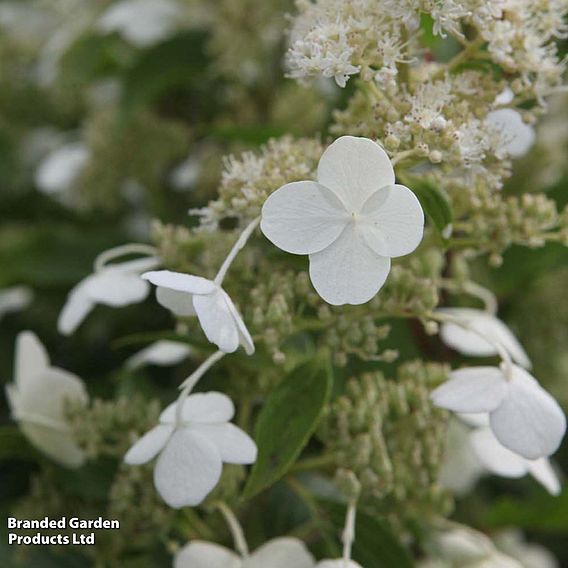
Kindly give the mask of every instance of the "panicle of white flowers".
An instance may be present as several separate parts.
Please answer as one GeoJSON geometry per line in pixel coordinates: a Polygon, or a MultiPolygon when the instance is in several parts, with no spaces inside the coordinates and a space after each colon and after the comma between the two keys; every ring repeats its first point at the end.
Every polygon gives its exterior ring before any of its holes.
{"type": "Polygon", "coordinates": [[[445,444],[447,414],[434,407],[428,398],[431,387],[444,381],[449,370],[445,365],[416,361],[400,365],[396,380],[387,380],[381,372],[366,373],[351,379],[347,384],[346,392],[332,404],[319,433],[327,448],[335,457],[340,479],[344,478],[344,469],[353,472],[360,483],[362,502],[373,504],[375,498],[382,501],[376,503],[392,520],[428,512],[447,513],[451,501],[438,484],[438,471],[445,444]]]}

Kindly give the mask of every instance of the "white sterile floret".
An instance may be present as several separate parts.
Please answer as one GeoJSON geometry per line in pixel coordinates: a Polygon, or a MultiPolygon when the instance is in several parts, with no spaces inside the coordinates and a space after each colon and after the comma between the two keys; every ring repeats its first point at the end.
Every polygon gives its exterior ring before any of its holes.
{"type": "Polygon", "coordinates": [[[14,382],[6,386],[6,394],[13,418],[18,422],[22,431],[32,444],[55,461],[67,467],[79,467],[85,461],[85,454],[75,442],[65,415],[66,404],[87,405],[88,396],[83,383],[80,378],[62,369],[50,366],[49,359],[44,347],[33,333],[27,331],[19,334],[16,343],[15,370],[14,382]]]}
{"type": "Polygon", "coordinates": [[[181,6],[173,0],[124,0],[110,6],[103,14],[98,22],[98,29],[104,33],[119,32],[126,40],[139,47],[146,47],[154,44],[168,37],[176,29],[181,13],[181,6]]]}
{"type": "Polygon", "coordinates": [[[394,169],[386,152],[377,143],[365,138],[345,136],[338,139],[327,148],[319,162],[316,181],[303,181],[286,184],[268,197],[262,209],[261,229],[267,238],[284,251],[295,254],[308,254],[310,262],[310,278],[316,290],[323,299],[333,305],[366,303],[375,295],[385,282],[390,270],[391,258],[409,254],[420,244],[423,235],[424,215],[417,197],[406,187],[395,183],[394,169]]]}
{"type": "Polygon", "coordinates": [[[160,263],[156,257],[149,257],[107,265],[80,281],[70,292],[58,320],[58,331],[65,335],[73,334],[97,303],[114,307],[121,307],[143,301],[149,293],[151,287],[139,276],[144,272],[155,267],[160,263]]]}
{"type": "Polygon", "coordinates": [[[193,394],[184,401],[178,418],[178,402],[174,402],[163,411],[160,417],[160,423],[136,442],[125,455],[124,461],[132,466],[146,463],[158,456],[154,471],[154,482],[157,490],[168,505],[174,508],[199,505],[217,484],[221,475],[223,462],[237,464],[250,464],[256,462],[257,448],[252,439],[243,431],[228,421],[234,417],[234,405],[226,395],[216,392],[193,394]]]}
{"type": "Polygon", "coordinates": [[[175,365],[189,357],[192,351],[190,346],[179,341],[159,340],[131,356],[126,362],[126,367],[132,370],[148,365],[167,366],[175,365]]]}
{"type": "Polygon", "coordinates": [[[504,108],[492,111],[488,115],[485,122],[499,132],[500,136],[499,150],[512,157],[518,157],[522,156],[528,152],[534,143],[536,137],[534,129],[523,121],[521,114],[516,110],[508,108],[504,108]]]}
{"type": "Polygon", "coordinates": [[[217,544],[201,541],[192,541],[177,552],[174,559],[174,568],[302,568],[314,568],[314,559],[302,541],[295,538],[282,537],[269,541],[253,552],[250,556],[243,558],[232,551],[217,544]]]}
{"type": "Polygon", "coordinates": [[[0,321],[3,316],[9,313],[16,312],[25,309],[31,302],[33,298],[33,293],[31,289],[25,286],[13,286],[13,287],[2,289],[0,291],[0,321]]]}
{"type": "Polygon", "coordinates": [[[471,308],[441,308],[436,311],[456,321],[445,321],[440,328],[440,336],[445,344],[465,355],[484,357],[498,355],[495,342],[502,346],[516,363],[530,370],[531,363],[524,349],[512,332],[503,322],[493,315],[485,311],[471,308]]]}
{"type": "Polygon", "coordinates": [[[47,194],[57,194],[66,192],[71,188],[75,181],[87,164],[90,156],[88,148],[82,143],[69,143],[55,150],[47,155],[37,168],[35,176],[35,181],[39,190],[47,194]]]}
{"type": "Polygon", "coordinates": [[[516,365],[507,366],[503,364],[501,368],[484,366],[460,369],[452,372],[448,381],[437,388],[431,394],[431,398],[436,406],[461,413],[489,413],[489,421],[491,429],[500,443],[514,452],[532,460],[551,455],[558,449],[566,429],[566,418],[556,400],[539,385],[535,378],[522,368],[516,365]]]}
{"type": "Polygon", "coordinates": [[[240,315],[231,299],[221,286],[214,281],[201,277],[164,270],[145,273],[142,277],[157,286],[156,296],[159,303],[180,317],[196,315],[203,330],[209,341],[217,345],[220,350],[227,353],[235,352],[241,344],[249,355],[254,354],[254,343],[240,315]]]}

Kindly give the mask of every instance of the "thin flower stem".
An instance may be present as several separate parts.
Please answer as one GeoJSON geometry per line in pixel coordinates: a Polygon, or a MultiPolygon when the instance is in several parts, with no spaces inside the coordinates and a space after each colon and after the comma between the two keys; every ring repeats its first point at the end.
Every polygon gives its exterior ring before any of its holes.
{"type": "MultiPolygon", "coordinates": [[[[104,253],[99,254],[95,260],[94,267],[97,272],[103,269],[107,263],[119,257],[131,254],[142,254],[150,256],[155,256],[158,252],[156,248],[150,245],[135,243],[131,243],[129,244],[121,245],[103,252],[104,253]]],[[[158,265],[158,260],[155,264],[158,265]]]]}
{"type": "Polygon", "coordinates": [[[459,326],[477,335],[493,346],[502,360],[504,367],[504,372],[505,376],[508,380],[512,380],[513,362],[507,350],[498,342],[493,339],[489,336],[484,334],[465,322],[459,319],[446,314],[436,313],[430,313],[429,318],[444,323],[451,323],[459,326]]]}
{"type": "Polygon", "coordinates": [[[221,286],[228,270],[238,254],[246,244],[248,240],[260,222],[261,218],[257,217],[243,230],[233,247],[224,261],[215,278],[214,281],[218,286],[221,286]]]}
{"type": "Polygon", "coordinates": [[[220,501],[215,504],[216,506],[222,514],[230,530],[234,540],[236,550],[237,550],[243,559],[249,558],[249,550],[243,531],[242,527],[234,513],[225,503],[220,501]]]}
{"type": "Polygon", "coordinates": [[[181,426],[183,419],[182,412],[184,403],[187,398],[197,383],[207,371],[225,355],[225,352],[219,350],[211,355],[180,385],[181,392],[178,398],[176,409],[176,418],[175,422],[177,427],[181,426]]]}
{"type": "Polygon", "coordinates": [[[355,539],[356,504],[357,505],[356,500],[352,500],[348,506],[344,530],[342,535],[343,547],[343,554],[344,568],[349,568],[352,552],[352,546],[355,539]]]}

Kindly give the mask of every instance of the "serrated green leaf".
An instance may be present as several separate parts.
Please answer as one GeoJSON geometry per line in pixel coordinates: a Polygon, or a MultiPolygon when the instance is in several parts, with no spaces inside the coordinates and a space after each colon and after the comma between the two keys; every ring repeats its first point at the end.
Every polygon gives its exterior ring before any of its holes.
{"type": "Polygon", "coordinates": [[[270,395],[258,419],[255,434],[255,439],[258,446],[259,454],[244,491],[244,497],[249,498],[259,493],[283,477],[296,460],[316,428],[331,391],[332,377],[329,362],[320,357],[295,368],[270,395]]]}
{"type": "MultiPolygon", "coordinates": [[[[384,521],[361,511],[357,512],[355,532],[356,537],[353,548],[353,559],[363,566],[368,567],[393,568],[413,568],[415,564],[407,549],[402,544],[384,521]]],[[[328,513],[333,524],[336,528],[339,535],[343,527],[346,513],[346,507],[338,503],[326,502],[324,508],[328,513]]]]}
{"type": "Polygon", "coordinates": [[[413,179],[410,187],[414,192],[418,198],[426,214],[430,219],[440,234],[444,237],[444,230],[452,224],[453,216],[450,199],[445,192],[431,181],[426,179],[421,180],[417,179],[413,179]]]}

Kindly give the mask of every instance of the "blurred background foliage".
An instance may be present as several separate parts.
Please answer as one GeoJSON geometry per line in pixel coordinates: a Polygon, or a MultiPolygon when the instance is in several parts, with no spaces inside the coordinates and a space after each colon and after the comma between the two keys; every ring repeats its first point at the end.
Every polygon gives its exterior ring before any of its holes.
{"type": "MultiPolygon", "coordinates": [[[[100,305],[74,336],[65,339],[56,333],[57,316],[71,287],[91,272],[93,259],[103,250],[129,241],[149,242],[152,219],[189,226],[188,209],[203,206],[215,193],[221,176],[223,156],[258,147],[275,135],[325,135],[333,108],[341,107],[347,95],[326,80],[305,88],[286,78],[281,64],[286,46],[286,13],[293,10],[292,0],[179,0],[176,15],[156,37],[139,39],[128,26],[112,31],[101,25],[102,17],[114,2],[107,0],[0,0],[0,289],[23,284],[33,289],[34,299],[25,311],[5,315],[0,322],[0,375],[4,384],[12,380],[14,339],[20,330],[33,329],[45,344],[55,365],[71,370],[85,380],[91,395],[125,407],[111,412],[102,405],[90,411],[89,420],[105,421],[107,452],[78,472],[67,472],[49,464],[21,435],[10,419],[5,399],[0,402],[0,506],[3,517],[16,513],[36,517],[85,510],[119,518],[129,533],[139,535],[140,542],[125,544],[121,533],[100,535],[99,566],[169,566],[172,531],[184,540],[200,522],[191,512],[172,512],[159,502],[145,471],[139,471],[136,515],[128,514],[134,496],[124,493],[117,470],[125,440],[114,440],[113,433],[132,424],[141,432],[157,413],[151,400],[168,401],[192,364],[187,362],[173,369],[148,368],[131,372],[121,366],[141,345],[120,340],[142,330],[158,332],[171,327],[171,317],[150,298],[143,305],[114,310],[100,305]],[[35,482],[41,465],[42,484],[35,482]]],[[[500,268],[490,268],[480,260],[476,277],[497,292],[505,320],[515,329],[535,364],[535,373],[568,408],[568,251],[553,242],[538,250],[511,248],[500,268]]],[[[526,529],[531,540],[544,543],[568,567],[568,492],[555,499],[529,480],[484,479],[479,490],[457,503],[455,518],[484,530],[515,526],[526,529]]],[[[545,186],[561,207],[568,201],[567,168],[557,168],[544,179],[535,179],[550,151],[566,156],[567,100],[555,101],[555,114],[541,127],[540,142],[523,162],[505,190],[511,194],[545,186]],[[554,136],[559,119],[564,131],[554,136]]],[[[278,484],[246,524],[251,546],[293,529],[307,516],[306,507],[284,484],[278,484]]],[[[443,349],[437,339],[418,337],[410,323],[398,322],[388,340],[407,360],[416,356],[459,364],[458,356],[443,349]]],[[[25,566],[41,568],[88,566],[82,550],[32,550],[25,552],[25,566]]],[[[12,566],[16,561],[3,533],[0,538],[0,566],[12,566]]],[[[215,539],[227,538],[220,517],[210,532],[215,539]]],[[[554,459],[568,472],[568,445],[554,459]]]]}

